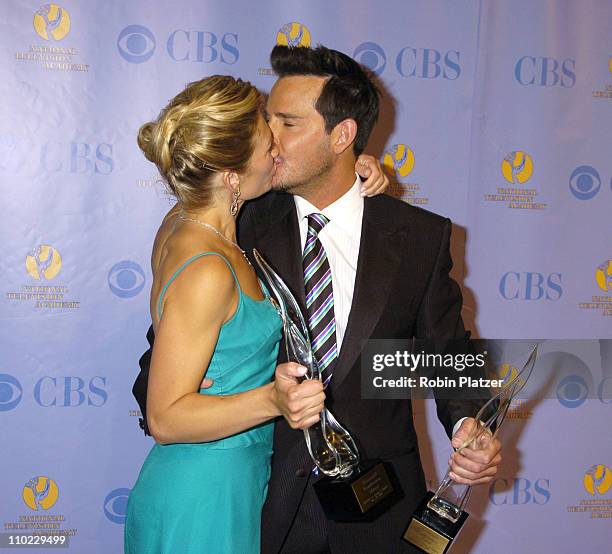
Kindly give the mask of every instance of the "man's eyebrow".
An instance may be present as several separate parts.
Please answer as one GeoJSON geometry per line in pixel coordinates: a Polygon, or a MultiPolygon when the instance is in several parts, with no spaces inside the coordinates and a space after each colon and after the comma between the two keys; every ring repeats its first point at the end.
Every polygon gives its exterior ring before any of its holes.
{"type": "MultiPolygon", "coordinates": [[[[283,119],[302,119],[305,117],[294,114],[281,112],[275,112],[274,115],[283,119]]],[[[271,114],[267,113],[268,117],[271,114]]]]}

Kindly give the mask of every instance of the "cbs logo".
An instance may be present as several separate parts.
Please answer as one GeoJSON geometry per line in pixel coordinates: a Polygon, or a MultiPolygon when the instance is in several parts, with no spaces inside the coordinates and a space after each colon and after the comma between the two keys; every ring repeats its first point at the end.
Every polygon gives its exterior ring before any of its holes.
{"type": "Polygon", "coordinates": [[[107,278],[109,288],[115,295],[121,298],[131,298],[137,296],[142,290],[146,281],[146,276],[141,266],[135,262],[128,260],[124,260],[115,264],[109,271],[107,278]]]}

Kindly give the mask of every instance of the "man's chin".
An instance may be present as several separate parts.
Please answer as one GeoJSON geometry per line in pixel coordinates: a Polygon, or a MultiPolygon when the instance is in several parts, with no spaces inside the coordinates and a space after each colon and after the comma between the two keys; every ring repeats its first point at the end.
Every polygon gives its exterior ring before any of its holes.
{"type": "Polygon", "coordinates": [[[287,192],[290,188],[283,180],[276,177],[275,177],[272,182],[271,187],[272,190],[276,192],[287,192]]]}

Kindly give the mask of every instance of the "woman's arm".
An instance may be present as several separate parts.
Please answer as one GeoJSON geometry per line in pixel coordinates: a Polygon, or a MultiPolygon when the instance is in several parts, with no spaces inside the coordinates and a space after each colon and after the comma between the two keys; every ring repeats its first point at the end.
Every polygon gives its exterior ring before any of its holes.
{"type": "MultiPolygon", "coordinates": [[[[230,318],[236,309],[238,298],[235,282],[225,263],[216,256],[207,256],[193,262],[183,270],[166,293],[162,317],[158,325],[151,364],[147,399],[149,427],[152,435],[159,444],[213,441],[240,432],[281,415],[279,392],[273,383],[245,392],[224,396],[203,395],[198,393],[200,383],[211,359],[222,324],[230,318]]],[[[307,391],[313,394],[299,396],[297,419],[307,427],[318,418],[324,396],[313,381],[307,391]]]]}

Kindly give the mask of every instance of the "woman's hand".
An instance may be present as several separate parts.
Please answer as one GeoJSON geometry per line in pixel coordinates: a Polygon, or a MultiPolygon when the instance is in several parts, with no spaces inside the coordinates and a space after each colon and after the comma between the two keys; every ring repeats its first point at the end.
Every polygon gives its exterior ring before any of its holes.
{"type": "Polygon", "coordinates": [[[389,179],[383,170],[379,160],[371,155],[361,154],[358,158],[356,163],[355,170],[358,175],[367,180],[361,186],[361,196],[371,197],[382,193],[387,189],[390,183],[389,179]]]}
{"type": "Polygon", "coordinates": [[[306,372],[306,368],[293,362],[278,364],[276,369],[273,393],[273,401],[292,429],[305,429],[317,422],[324,407],[325,395],[323,391],[323,384],[318,380],[310,380],[306,379],[300,382],[306,372]]]}

